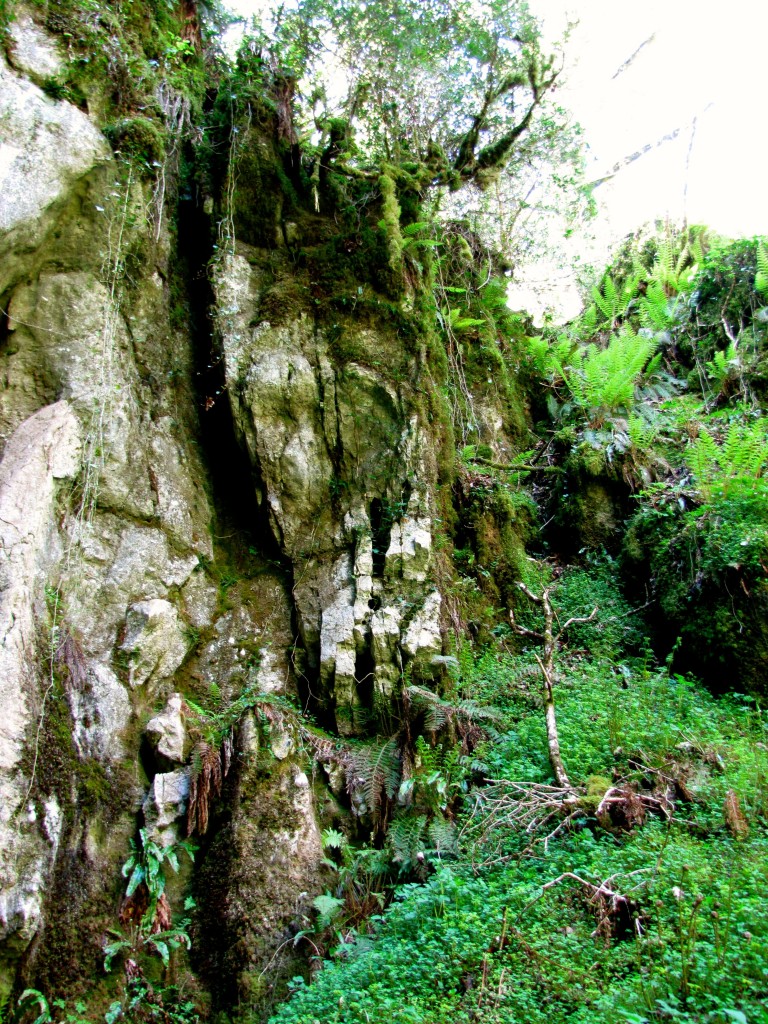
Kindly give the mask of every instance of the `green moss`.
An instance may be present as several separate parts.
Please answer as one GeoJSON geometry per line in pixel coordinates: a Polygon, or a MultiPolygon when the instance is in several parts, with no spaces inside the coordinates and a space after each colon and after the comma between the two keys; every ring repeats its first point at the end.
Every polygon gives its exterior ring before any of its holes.
{"type": "Polygon", "coordinates": [[[390,171],[385,165],[379,178],[379,186],[382,198],[382,217],[381,226],[385,234],[387,250],[387,263],[391,273],[390,290],[396,294],[402,290],[403,258],[403,238],[400,225],[401,209],[397,197],[395,182],[390,171]]]}
{"type": "Polygon", "coordinates": [[[649,580],[659,607],[651,622],[661,647],[673,651],[675,669],[695,672],[718,690],[738,679],[742,687],[764,694],[766,667],[768,663],[768,594],[764,567],[768,553],[768,537],[764,499],[736,497],[716,505],[690,509],[682,508],[673,492],[644,504],[631,522],[623,546],[623,567],[634,587],[647,589],[649,580]]]}
{"type": "Polygon", "coordinates": [[[278,243],[278,231],[285,204],[283,180],[278,172],[279,158],[266,137],[252,129],[244,132],[237,146],[236,165],[228,170],[237,176],[237,186],[234,190],[231,210],[236,236],[239,240],[259,248],[274,248],[278,243]]]}
{"type": "Polygon", "coordinates": [[[6,46],[8,38],[8,28],[15,15],[14,10],[15,4],[15,0],[0,0],[0,47],[6,46]]]}
{"type": "Polygon", "coordinates": [[[580,479],[589,478],[599,478],[607,473],[608,465],[604,448],[595,446],[584,441],[573,450],[566,464],[567,472],[580,479]]]}
{"type": "Polygon", "coordinates": [[[114,150],[132,158],[149,169],[164,160],[166,151],[165,134],[156,121],[143,116],[135,116],[118,119],[110,122],[103,127],[103,131],[114,150]]]}
{"type": "Polygon", "coordinates": [[[302,828],[302,820],[292,797],[296,764],[289,759],[281,762],[251,755],[240,763],[236,791],[230,794],[229,807],[231,817],[222,824],[200,862],[195,893],[200,923],[200,939],[193,948],[201,972],[211,986],[215,1009],[226,1010],[237,1004],[266,1020],[266,1010],[286,994],[288,980],[302,968],[299,953],[285,948],[284,935],[291,917],[298,913],[306,895],[299,887],[299,874],[287,875],[278,866],[285,855],[278,847],[286,833],[302,828]],[[269,965],[270,987],[264,992],[257,980],[269,965]],[[288,955],[276,958],[274,954],[278,946],[288,955]]]}

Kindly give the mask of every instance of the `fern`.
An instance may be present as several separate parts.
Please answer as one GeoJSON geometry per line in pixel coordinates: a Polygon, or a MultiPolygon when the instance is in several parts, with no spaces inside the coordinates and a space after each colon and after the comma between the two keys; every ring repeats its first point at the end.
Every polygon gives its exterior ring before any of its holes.
{"type": "Polygon", "coordinates": [[[693,474],[699,488],[705,495],[709,494],[711,486],[719,472],[719,453],[717,445],[709,432],[702,429],[689,451],[687,458],[687,462],[693,474]]]}
{"type": "Polygon", "coordinates": [[[344,833],[332,828],[326,828],[322,834],[322,844],[324,849],[332,849],[342,852],[348,845],[348,840],[344,833]]]}
{"type": "Polygon", "coordinates": [[[187,810],[187,833],[191,836],[196,832],[202,836],[207,832],[211,807],[215,799],[221,794],[223,779],[227,775],[231,760],[231,741],[225,740],[219,750],[204,741],[198,744],[193,755],[193,772],[190,779],[190,789],[187,810]],[[223,754],[225,747],[230,747],[229,754],[223,754]]]}
{"type": "Polygon", "coordinates": [[[579,365],[564,369],[565,380],[576,404],[587,410],[591,410],[590,423],[599,423],[607,414],[631,407],[635,397],[635,389],[641,378],[643,370],[657,347],[657,342],[653,339],[635,333],[626,325],[619,334],[613,336],[605,349],[592,344],[584,350],[579,365]]]}
{"type": "Polygon", "coordinates": [[[692,472],[699,490],[707,502],[726,498],[735,491],[756,490],[763,487],[762,478],[768,465],[767,430],[763,420],[750,425],[733,423],[722,444],[718,445],[710,433],[703,428],[691,447],[686,460],[692,472]]]}
{"type": "Polygon", "coordinates": [[[441,817],[436,817],[429,823],[427,834],[431,848],[439,854],[456,854],[458,850],[457,830],[453,822],[441,817]]]}
{"type": "Polygon", "coordinates": [[[730,341],[726,350],[719,350],[714,353],[712,360],[706,363],[707,375],[716,387],[718,393],[724,392],[729,382],[738,375],[742,368],[736,342],[730,341]]]}
{"type": "Polygon", "coordinates": [[[485,324],[486,320],[463,316],[460,308],[446,308],[442,311],[446,320],[448,328],[455,330],[463,330],[475,326],[480,326],[485,324]]]}
{"type": "Polygon", "coordinates": [[[409,686],[407,690],[407,695],[411,703],[412,709],[417,713],[424,713],[424,728],[426,732],[435,733],[444,727],[450,720],[452,716],[453,707],[430,690],[416,686],[409,686]]]}
{"type": "Polygon", "coordinates": [[[340,915],[344,907],[345,902],[343,898],[334,897],[328,893],[321,894],[314,898],[312,905],[318,913],[318,926],[322,929],[330,926],[334,919],[340,915]]]}
{"type": "Polygon", "coordinates": [[[706,227],[700,226],[694,226],[689,229],[689,236],[688,247],[693,264],[689,278],[692,278],[704,261],[706,252],[709,247],[706,227]]]}
{"type": "MultiPolygon", "coordinates": [[[[602,321],[600,325],[613,329],[617,323],[627,312],[629,305],[637,294],[638,278],[632,277],[627,279],[620,290],[611,276],[606,274],[600,288],[593,287],[591,292],[596,310],[594,317],[596,325],[598,320],[597,311],[602,315],[602,321]]],[[[583,322],[586,324],[586,314],[583,322]]]]}
{"type": "Polygon", "coordinates": [[[660,241],[655,260],[651,272],[651,279],[653,283],[660,285],[668,296],[673,296],[686,288],[695,269],[688,246],[684,243],[678,252],[679,240],[668,238],[660,241]]]}
{"type": "Polygon", "coordinates": [[[472,701],[464,700],[454,704],[443,699],[428,689],[416,686],[411,686],[406,689],[407,696],[413,710],[424,715],[424,730],[429,733],[437,733],[447,725],[454,723],[463,739],[469,730],[482,721],[486,727],[500,721],[500,714],[494,709],[481,706],[472,701]]]}
{"type": "Polygon", "coordinates": [[[641,326],[654,332],[665,332],[675,324],[677,303],[675,298],[670,299],[667,295],[663,286],[660,281],[651,281],[644,296],[639,299],[638,306],[638,314],[641,326]]]}
{"type": "Polygon", "coordinates": [[[639,451],[642,451],[650,447],[657,437],[659,429],[657,424],[650,423],[645,419],[637,415],[633,415],[629,417],[627,424],[627,435],[631,446],[639,451]]]}
{"type": "Polygon", "coordinates": [[[378,745],[374,743],[350,748],[346,755],[344,767],[346,776],[347,791],[350,797],[359,794],[363,795],[368,810],[378,823],[386,800],[392,800],[397,792],[402,774],[402,761],[396,738],[393,737],[378,745]]]}
{"type": "Polygon", "coordinates": [[[768,292],[768,247],[761,238],[758,242],[756,252],[756,261],[757,267],[755,279],[755,290],[760,293],[764,293],[768,292]]]}
{"type": "Polygon", "coordinates": [[[545,377],[551,366],[551,352],[549,343],[545,337],[526,337],[526,342],[529,356],[537,373],[542,377],[545,377]]]}
{"type": "Polygon", "coordinates": [[[426,834],[427,819],[425,815],[411,816],[402,815],[397,817],[391,822],[387,835],[387,845],[391,853],[393,861],[401,866],[401,870],[405,870],[413,864],[424,851],[426,834]]]}
{"type": "Polygon", "coordinates": [[[584,339],[592,337],[596,332],[598,328],[598,308],[596,304],[592,304],[586,308],[579,318],[574,321],[570,329],[572,334],[575,338],[584,339]]]}

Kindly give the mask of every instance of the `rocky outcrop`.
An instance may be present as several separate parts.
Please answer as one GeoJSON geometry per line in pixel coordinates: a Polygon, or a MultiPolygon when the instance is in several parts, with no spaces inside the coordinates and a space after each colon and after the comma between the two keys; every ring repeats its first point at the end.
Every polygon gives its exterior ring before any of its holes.
{"type": "MultiPolygon", "coordinates": [[[[185,837],[201,750],[237,739],[233,768],[212,798],[196,885],[201,889],[199,929],[210,937],[210,984],[244,999],[289,934],[310,920],[312,898],[322,889],[319,807],[337,801],[309,783],[298,711],[266,717],[247,713],[259,699],[272,708],[291,700],[331,731],[350,736],[370,733],[397,708],[405,678],[427,682],[440,671],[442,599],[435,581],[436,427],[426,414],[424,349],[400,330],[410,315],[406,300],[362,317],[353,307],[318,317],[311,274],[292,258],[304,227],[284,218],[288,204],[270,145],[251,136],[254,176],[261,166],[261,249],[240,240],[221,251],[213,266],[215,321],[234,431],[250,466],[233,485],[234,500],[257,507],[243,537],[216,522],[201,441],[195,340],[179,309],[189,267],[173,246],[174,165],[118,158],[87,113],[42,91],[65,72],[66,57],[57,43],[22,8],[10,30],[9,63],[0,59],[0,713],[0,998],[10,984],[82,989],[87,964],[97,962],[124,886],[119,870],[137,826],[163,846],[185,837]],[[222,566],[222,546],[237,534],[222,566]]],[[[165,85],[157,108],[175,111],[165,85]]],[[[317,216],[316,231],[334,230],[317,216]]],[[[181,122],[169,118],[169,139],[181,122]]]]}
{"type": "Polygon", "coordinates": [[[44,408],[21,424],[9,441],[0,469],[0,893],[0,940],[12,934],[22,949],[35,933],[44,897],[46,877],[52,866],[60,836],[62,821],[55,793],[45,794],[41,802],[29,801],[32,782],[30,775],[39,754],[39,731],[35,728],[49,694],[53,635],[46,644],[39,631],[39,621],[46,616],[45,583],[63,557],[63,546],[55,528],[55,504],[59,488],[78,473],[81,442],[80,426],[70,406],[64,401],[44,408]],[[29,739],[32,746],[32,761],[23,772],[22,759],[29,739]],[[42,830],[33,827],[41,814],[44,825],[42,830]]]}
{"type": "MultiPolygon", "coordinates": [[[[215,610],[195,581],[201,561],[212,557],[205,475],[190,429],[196,418],[191,393],[168,382],[191,379],[190,337],[170,329],[165,273],[171,240],[153,217],[152,192],[128,168],[118,165],[98,128],[73,105],[52,100],[32,81],[0,60],[0,305],[2,309],[0,419],[0,922],[0,988],[7,986],[14,963],[36,935],[35,957],[46,956],[41,936],[62,850],[89,849],[92,862],[111,879],[126,851],[93,841],[107,819],[125,842],[143,797],[141,773],[131,786],[119,781],[126,760],[137,758],[141,722],[152,703],[172,689],[171,679],[187,655],[186,615],[210,625],[215,610]]],[[[14,64],[40,82],[55,65],[56,45],[23,14],[12,27],[14,64]]],[[[96,872],[80,893],[80,908],[103,883],[96,872]]]]}
{"type": "Polygon", "coordinates": [[[434,441],[417,413],[418,358],[407,354],[402,340],[383,323],[374,329],[342,314],[329,329],[296,301],[284,310],[279,324],[261,318],[268,282],[264,268],[282,258],[240,245],[218,263],[215,280],[227,387],[236,426],[257,475],[259,497],[279,546],[290,563],[294,580],[293,593],[305,660],[301,667],[306,677],[320,682],[321,700],[342,733],[356,733],[379,699],[390,702],[407,663],[429,678],[431,656],[440,653],[440,597],[429,582],[435,497],[434,441]],[[332,341],[344,332],[351,337],[359,358],[340,362],[332,341]],[[399,381],[393,380],[392,365],[406,365],[399,381]]]}
{"type": "Polygon", "coordinates": [[[256,1002],[273,988],[278,978],[288,979],[297,967],[297,954],[292,939],[295,932],[312,924],[312,896],[321,891],[323,851],[314,794],[306,773],[289,757],[282,757],[265,773],[261,737],[252,718],[242,723],[241,748],[246,755],[245,766],[227,796],[232,815],[218,832],[199,873],[198,901],[205,924],[198,955],[201,970],[219,1005],[256,1002]]]}

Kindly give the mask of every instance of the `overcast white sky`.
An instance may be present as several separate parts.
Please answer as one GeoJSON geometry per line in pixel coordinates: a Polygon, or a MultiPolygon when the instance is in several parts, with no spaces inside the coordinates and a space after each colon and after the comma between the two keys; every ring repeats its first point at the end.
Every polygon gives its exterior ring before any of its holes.
{"type": "MultiPolygon", "coordinates": [[[[553,38],[559,34],[568,13],[579,21],[569,46],[566,76],[557,99],[572,110],[584,128],[590,155],[590,177],[600,178],[630,155],[678,130],[676,140],[663,143],[624,167],[595,191],[600,210],[599,235],[618,239],[646,222],[663,217],[708,225],[727,236],[768,234],[768,139],[766,54],[768,50],[768,3],[759,0],[530,0],[530,5],[553,38]]],[[[227,6],[246,15],[269,0],[226,0],[227,6]]]]}
{"type": "MultiPolygon", "coordinates": [[[[676,142],[666,144],[627,167],[613,187],[610,213],[627,231],[638,221],[668,214],[678,217],[687,212],[689,222],[704,221],[728,235],[768,232],[768,190],[765,185],[768,150],[763,96],[766,92],[765,55],[768,42],[768,6],[761,0],[732,0],[715,3],[709,0],[583,0],[575,8],[580,20],[570,48],[572,63],[563,96],[584,126],[597,169],[610,167],[617,161],[678,128],[683,128],[676,142]],[[623,63],[648,39],[629,67],[617,74],[623,63]],[[687,211],[683,206],[687,181],[687,211]]],[[[561,0],[535,0],[534,8],[546,13],[551,23],[556,9],[569,6],[561,0]]]]}

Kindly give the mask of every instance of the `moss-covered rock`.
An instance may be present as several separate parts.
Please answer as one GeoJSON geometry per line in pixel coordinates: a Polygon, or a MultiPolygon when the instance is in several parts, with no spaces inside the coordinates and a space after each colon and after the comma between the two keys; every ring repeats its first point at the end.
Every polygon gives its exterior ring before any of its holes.
{"type": "Polygon", "coordinates": [[[285,993],[286,981],[300,969],[292,937],[310,923],[312,898],[322,889],[322,845],[315,819],[314,800],[308,777],[293,757],[277,761],[268,752],[252,718],[244,722],[242,738],[243,753],[236,780],[227,795],[227,817],[201,860],[197,885],[199,927],[196,958],[201,975],[208,981],[214,998],[214,1008],[225,1009],[237,1004],[253,1013],[263,1012],[285,993]]]}

